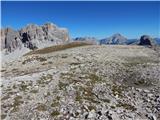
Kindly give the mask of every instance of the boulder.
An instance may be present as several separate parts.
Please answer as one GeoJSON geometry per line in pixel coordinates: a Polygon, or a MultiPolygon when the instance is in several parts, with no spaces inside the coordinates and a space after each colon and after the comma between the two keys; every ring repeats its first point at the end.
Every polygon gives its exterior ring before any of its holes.
{"type": "Polygon", "coordinates": [[[141,36],[139,45],[147,45],[152,46],[153,45],[153,41],[151,37],[147,35],[142,35],[144,36],[141,36]]]}

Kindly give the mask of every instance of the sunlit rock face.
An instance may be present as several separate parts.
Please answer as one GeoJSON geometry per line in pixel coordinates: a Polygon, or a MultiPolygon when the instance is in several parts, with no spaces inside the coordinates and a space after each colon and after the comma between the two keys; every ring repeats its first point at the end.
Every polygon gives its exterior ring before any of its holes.
{"type": "Polygon", "coordinates": [[[22,37],[22,42],[28,45],[29,42],[29,45],[32,44],[32,46],[36,46],[38,48],[40,47],[41,49],[41,43],[51,42],[52,45],[55,45],[62,44],[68,41],[69,39],[68,30],[64,28],[60,28],[55,25],[52,23],[47,23],[42,26],[38,26],[38,25],[31,24],[20,30],[20,34],[22,37]]]}
{"type": "Polygon", "coordinates": [[[127,38],[126,38],[120,34],[118,33],[116,34],[115,34],[107,38],[100,40],[100,44],[118,44],[123,45],[127,43],[127,38]]]}
{"type": "Polygon", "coordinates": [[[46,47],[52,45],[64,44],[65,43],[69,41],[69,34],[67,29],[65,28],[60,28],[52,23],[46,23],[45,25],[39,26],[34,24],[30,24],[23,28],[17,31],[10,28],[2,29],[1,32],[1,49],[4,50],[5,48],[6,52],[12,52],[17,49],[21,49],[21,47],[25,47],[29,49],[41,48],[46,47]]]}
{"type": "Polygon", "coordinates": [[[42,27],[43,30],[45,34],[45,36],[47,39],[52,41],[53,39],[53,41],[57,39],[62,39],[60,40],[68,41],[69,39],[68,30],[65,28],[59,28],[55,25],[51,23],[46,23],[48,24],[44,24],[42,27]]]}
{"type": "Polygon", "coordinates": [[[12,52],[16,49],[19,48],[19,50],[22,46],[22,41],[20,40],[20,36],[18,32],[10,28],[5,28],[7,29],[2,29],[1,32],[1,50],[6,49],[6,52],[12,52]]]}

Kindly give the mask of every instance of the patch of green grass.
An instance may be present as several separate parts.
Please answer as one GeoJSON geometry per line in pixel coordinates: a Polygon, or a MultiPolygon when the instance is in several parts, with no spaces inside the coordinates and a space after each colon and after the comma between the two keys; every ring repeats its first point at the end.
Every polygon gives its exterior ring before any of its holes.
{"type": "Polygon", "coordinates": [[[51,94],[48,90],[47,95],[48,96],[52,95],[51,94]]]}
{"type": "Polygon", "coordinates": [[[95,100],[95,95],[92,91],[92,87],[88,86],[89,87],[85,87],[79,86],[80,87],[75,87],[77,90],[75,100],[76,101],[82,102],[84,100],[91,101],[89,102],[95,103],[99,103],[99,101],[95,100]]]}
{"type": "Polygon", "coordinates": [[[4,69],[2,70],[1,71],[1,72],[5,72],[7,70],[4,69]]]}
{"type": "Polygon", "coordinates": [[[48,64],[52,64],[54,62],[49,61],[48,64]]]}
{"type": "Polygon", "coordinates": [[[52,111],[51,116],[53,117],[55,117],[61,114],[60,113],[59,111],[52,111]]]}
{"type": "Polygon", "coordinates": [[[112,88],[112,92],[114,96],[118,95],[118,97],[123,97],[124,95],[123,96],[123,91],[125,91],[126,87],[125,86],[113,85],[112,88]]]}
{"type": "Polygon", "coordinates": [[[20,107],[16,106],[12,108],[14,109],[11,110],[11,113],[18,112],[19,108],[20,107]]]}
{"type": "Polygon", "coordinates": [[[38,111],[46,111],[47,109],[45,104],[40,103],[36,108],[38,111]]]}
{"type": "Polygon", "coordinates": [[[68,86],[68,83],[64,83],[62,82],[60,80],[58,85],[60,90],[62,90],[66,89],[66,86],[68,86]]]}
{"type": "Polygon", "coordinates": [[[5,119],[7,115],[5,114],[1,114],[1,119],[5,119]]]}
{"type": "Polygon", "coordinates": [[[13,69],[11,70],[13,71],[17,71],[19,69],[15,68],[13,69]]]}
{"type": "Polygon", "coordinates": [[[66,54],[62,54],[61,58],[62,57],[63,58],[67,58],[69,56],[66,54]]]}
{"type": "Polygon", "coordinates": [[[76,101],[82,102],[80,101],[84,98],[80,95],[80,92],[76,92],[75,102],[76,101]]]}
{"type": "Polygon", "coordinates": [[[37,54],[45,54],[57,51],[65,50],[71,48],[83,46],[88,45],[93,45],[85,42],[71,42],[73,43],[69,43],[64,45],[58,45],[45,48],[36,50],[34,51],[32,51],[24,55],[24,56],[28,55],[37,54]]]}
{"type": "Polygon", "coordinates": [[[127,86],[141,87],[149,87],[153,85],[154,80],[151,81],[150,79],[146,78],[141,78],[141,72],[140,71],[132,70],[132,72],[130,67],[130,71],[128,70],[129,71],[125,71],[127,72],[125,78],[123,78],[124,84],[129,85],[127,86]]]}
{"type": "Polygon", "coordinates": [[[48,75],[41,76],[41,78],[39,79],[45,80],[52,79],[52,75],[50,74],[46,74],[48,75]]]}
{"type": "Polygon", "coordinates": [[[78,62],[74,62],[69,64],[72,66],[72,65],[75,66],[73,65],[78,65],[82,64],[78,62]]]}
{"type": "Polygon", "coordinates": [[[140,79],[142,80],[138,80],[133,83],[137,86],[145,86],[143,87],[147,86],[151,86],[152,84],[153,83],[149,80],[148,80],[140,79]]]}
{"type": "Polygon", "coordinates": [[[25,91],[29,89],[27,87],[29,86],[25,84],[20,84],[19,89],[21,91],[25,91]]]}
{"type": "Polygon", "coordinates": [[[135,111],[137,109],[135,107],[129,104],[120,102],[115,106],[118,107],[123,107],[123,108],[128,110],[135,111]]]}
{"type": "Polygon", "coordinates": [[[1,98],[1,100],[6,100],[10,98],[10,95],[8,93],[7,95],[1,98]]]}
{"type": "Polygon", "coordinates": [[[98,76],[97,75],[92,73],[93,74],[89,74],[89,79],[91,80],[92,84],[94,84],[98,82],[102,82],[102,78],[98,76]]]}
{"type": "Polygon", "coordinates": [[[51,105],[51,107],[55,107],[59,106],[59,102],[58,101],[54,101],[51,105]]]}
{"type": "Polygon", "coordinates": [[[60,98],[59,95],[58,97],[57,95],[56,100],[58,100],[59,102],[60,98]]]}
{"type": "Polygon", "coordinates": [[[63,79],[68,78],[66,79],[71,79],[75,76],[74,75],[73,73],[62,73],[61,72],[60,77],[63,79]]]}
{"type": "Polygon", "coordinates": [[[116,107],[112,105],[113,106],[109,106],[113,109],[117,108],[116,107]]]}
{"type": "Polygon", "coordinates": [[[75,115],[78,116],[80,114],[77,112],[75,112],[75,115]]]}
{"type": "Polygon", "coordinates": [[[12,89],[8,86],[6,90],[7,91],[12,91],[12,89]]]}
{"type": "Polygon", "coordinates": [[[96,107],[92,105],[88,106],[88,108],[91,112],[91,110],[96,110],[96,107]]]}
{"type": "Polygon", "coordinates": [[[5,96],[0,99],[2,100],[6,100],[10,98],[10,95],[12,95],[16,93],[11,91],[7,93],[6,94],[5,96]]]}
{"type": "Polygon", "coordinates": [[[20,100],[23,98],[21,97],[23,96],[16,96],[14,99],[14,106],[18,106],[24,102],[20,100]]]}
{"type": "Polygon", "coordinates": [[[35,57],[29,58],[27,59],[22,62],[23,65],[30,62],[35,61],[43,62],[48,60],[47,59],[42,57],[37,56],[33,56],[35,57]]]}
{"type": "Polygon", "coordinates": [[[50,74],[45,75],[41,76],[39,80],[37,81],[39,85],[40,84],[48,84],[52,79],[52,75],[50,74]]]}
{"type": "Polygon", "coordinates": [[[29,92],[34,93],[38,93],[38,90],[32,90],[29,92]]]}
{"type": "Polygon", "coordinates": [[[141,85],[145,84],[145,81],[143,80],[137,80],[139,81],[135,81],[134,84],[137,85],[141,85]]]}
{"type": "Polygon", "coordinates": [[[13,105],[12,106],[13,108],[11,112],[17,112],[19,110],[19,106],[24,103],[22,100],[22,96],[16,96],[14,99],[13,105]]]}
{"type": "Polygon", "coordinates": [[[29,100],[33,100],[30,98],[32,97],[28,95],[27,98],[29,100]]]}
{"type": "Polygon", "coordinates": [[[108,103],[110,103],[110,100],[108,99],[101,99],[101,101],[108,103]]]}
{"type": "Polygon", "coordinates": [[[101,103],[99,101],[95,100],[94,96],[85,96],[84,99],[91,102],[91,103],[95,103],[96,104],[101,103]]]}
{"type": "Polygon", "coordinates": [[[85,87],[84,89],[83,96],[84,99],[89,101],[93,103],[99,103],[99,101],[95,100],[95,96],[96,96],[92,91],[93,88],[88,86],[89,87],[85,87]]]}
{"type": "Polygon", "coordinates": [[[55,107],[59,106],[60,97],[58,96],[57,95],[55,99],[53,99],[52,105],[51,103],[51,107],[55,107]]]}

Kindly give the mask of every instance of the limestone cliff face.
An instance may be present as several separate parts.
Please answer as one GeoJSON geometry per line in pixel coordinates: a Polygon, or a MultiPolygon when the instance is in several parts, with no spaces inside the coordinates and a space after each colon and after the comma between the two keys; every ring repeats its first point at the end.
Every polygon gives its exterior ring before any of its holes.
{"type": "Polygon", "coordinates": [[[53,40],[60,39],[66,41],[70,40],[69,39],[68,32],[68,30],[64,28],[59,28],[55,25],[51,23],[46,23],[48,24],[44,24],[42,27],[43,30],[45,34],[48,39],[49,40],[53,40]]]}
{"type": "Polygon", "coordinates": [[[6,49],[7,52],[11,52],[17,49],[21,49],[21,47],[26,47],[30,49],[41,48],[45,45],[45,47],[47,47],[46,45],[54,45],[63,44],[69,41],[69,37],[68,30],[64,28],[60,28],[55,25],[52,23],[46,23],[45,25],[39,26],[34,24],[30,24],[23,28],[18,31],[16,31],[10,28],[2,29],[1,32],[1,50],[6,49]]]}
{"type": "Polygon", "coordinates": [[[18,48],[21,49],[22,45],[22,40],[21,42],[19,32],[14,30],[10,28],[5,28],[7,29],[2,29],[1,32],[1,48],[2,50],[5,49],[9,52],[11,52],[18,48]]]}

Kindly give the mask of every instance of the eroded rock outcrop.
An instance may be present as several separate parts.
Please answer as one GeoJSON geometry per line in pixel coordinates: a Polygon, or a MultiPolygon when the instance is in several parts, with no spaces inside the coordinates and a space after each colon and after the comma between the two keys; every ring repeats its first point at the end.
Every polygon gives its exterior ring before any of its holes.
{"type": "Polygon", "coordinates": [[[54,45],[63,44],[69,41],[69,37],[68,30],[64,28],[60,28],[55,25],[52,23],[46,23],[45,25],[39,26],[34,24],[30,24],[23,28],[18,31],[16,31],[12,29],[8,28],[4,29],[1,30],[1,46],[2,51],[4,48],[7,52],[11,52],[18,48],[21,49],[21,47],[25,47],[33,50],[33,49],[37,48],[41,48],[46,47],[50,45],[54,45]]]}
{"type": "Polygon", "coordinates": [[[22,45],[22,40],[21,42],[19,32],[16,31],[10,28],[5,28],[7,29],[2,29],[1,32],[1,47],[2,51],[4,49],[6,49],[6,51],[11,52],[18,48],[21,49],[22,45]]]}
{"type": "Polygon", "coordinates": [[[147,35],[142,35],[144,36],[141,36],[139,45],[148,45],[152,46],[153,45],[153,41],[151,37],[147,35]]]}

